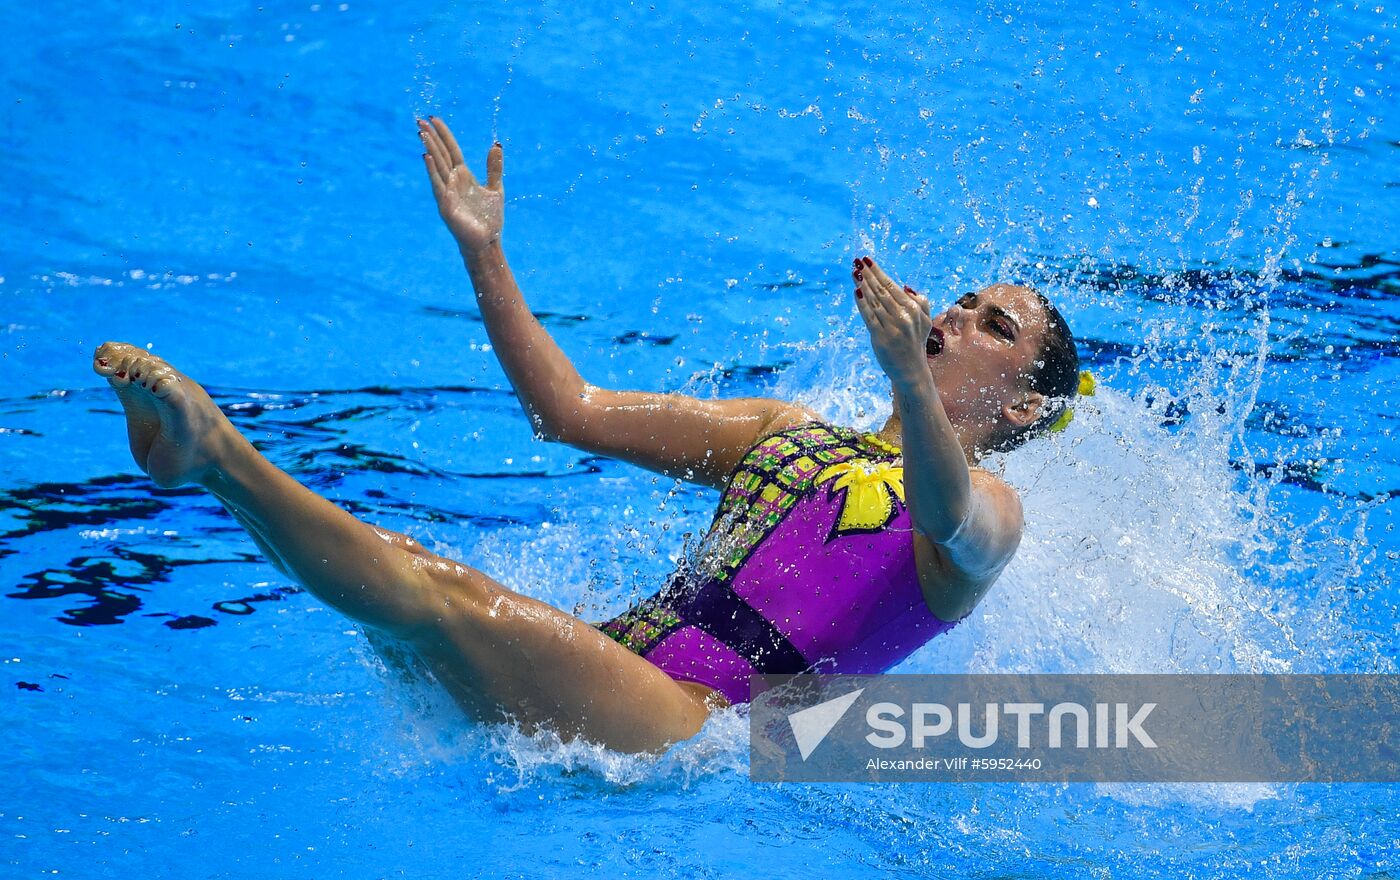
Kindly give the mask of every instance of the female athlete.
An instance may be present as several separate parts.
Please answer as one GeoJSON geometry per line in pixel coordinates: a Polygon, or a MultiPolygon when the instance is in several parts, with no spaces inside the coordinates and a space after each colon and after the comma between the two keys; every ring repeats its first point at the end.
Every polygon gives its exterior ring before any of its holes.
{"type": "Polygon", "coordinates": [[[977,464],[987,452],[1012,448],[1055,424],[1078,389],[1077,354],[1065,321],[1043,296],[1028,287],[1000,283],[966,295],[935,317],[926,297],[891,280],[869,256],[853,264],[853,298],[893,392],[893,413],[878,433],[831,425],[805,406],[768,398],[714,399],[600,388],[586,382],[527,307],[503,253],[503,150],[498,143],[487,154],[485,183],[475,178],[444,121],[419,120],[426,172],[442,218],[460,248],[493,348],[538,435],[724,492],[698,561],[675,574],[659,593],[613,620],[594,625],[506,587],[467,564],[429,552],[412,538],[361,522],[275,467],[236,430],[199,384],[147,350],[109,341],[96,350],[93,368],[110,383],[124,408],[132,456],[158,487],[200,484],[218,498],[276,567],[335,609],[410,646],[470,715],[578,736],[621,751],[654,752],[697,733],[711,711],[749,698],[748,677],[754,673],[883,672],[970,613],[1014,554],[1024,527],[1019,497],[1009,485],[977,464]]]}

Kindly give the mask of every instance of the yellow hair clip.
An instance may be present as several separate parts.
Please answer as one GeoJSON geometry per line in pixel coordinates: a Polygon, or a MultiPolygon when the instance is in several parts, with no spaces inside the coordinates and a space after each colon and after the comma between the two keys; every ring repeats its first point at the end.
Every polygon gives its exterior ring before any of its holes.
{"type": "MultiPolygon", "coordinates": [[[[1079,372],[1078,396],[1093,396],[1095,392],[1096,382],[1091,372],[1087,370],[1079,372]]],[[[1061,432],[1069,425],[1073,418],[1073,410],[1067,406],[1057,419],[1050,426],[1047,430],[1052,433],[1061,432]]]]}
{"type": "Polygon", "coordinates": [[[1094,377],[1090,371],[1086,370],[1080,372],[1078,390],[1079,396],[1093,396],[1095,392],[1096,382],[1094,377]]]}

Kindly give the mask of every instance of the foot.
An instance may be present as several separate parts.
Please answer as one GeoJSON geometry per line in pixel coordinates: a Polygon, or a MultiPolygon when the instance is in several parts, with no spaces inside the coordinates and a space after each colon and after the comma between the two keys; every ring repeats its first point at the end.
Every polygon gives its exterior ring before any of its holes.
{"type": "Polygon", "coordinates": [[[106,342],[94,354],[93,369],[110,383],[125,411],[130,448],[136,462],[160,488],[170,488],[203,480],[213,469],[230,432],[237,433],[202,387],[150,352],[124,343],[106,342]]]}

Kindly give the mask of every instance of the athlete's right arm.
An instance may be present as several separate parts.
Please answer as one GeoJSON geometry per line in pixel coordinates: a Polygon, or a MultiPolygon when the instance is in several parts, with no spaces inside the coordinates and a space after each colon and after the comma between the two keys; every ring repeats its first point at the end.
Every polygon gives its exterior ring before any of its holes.
{"type": "Polygon", "coordinates": [[[535,430],[545,437],[695,483],[719,488],[747,450],[769,433],[817,417],[813,410],[769,398],[701,399],[680,394],[609,390],[586,383],[563,351],[527,307],[498,243],[484,250],[463,254],[494,350],[535,430]]]}
{"type": "Polygon", "coordinates": [[[562,442],[626,461],[686,481],[719,488],[749,449],[769,434],[819,417],[813,410],[797,405],[769,398],[699,399],[685,395],[602,389],[586,384],[580,407],[556,423],[552,435],[562,442]]]}
{"type": "Polygon", "coordinates": [[[689,481],[719,487],[747,450],[766,434],[817,417],[810,409],[770,398],[703,400],[679,394],[608,390],[589,385],[529,309],[506,261],[500,240],[503,223],[503,155],[499,144],[488,153],[486,186],[479,184],[467,167],[455,139],[442,120],[420,121],[420,133],[428,152],[423,156],[441,216],[456,240],[471,279],[492,346],[535,430],[547,437],[689,481]]]}

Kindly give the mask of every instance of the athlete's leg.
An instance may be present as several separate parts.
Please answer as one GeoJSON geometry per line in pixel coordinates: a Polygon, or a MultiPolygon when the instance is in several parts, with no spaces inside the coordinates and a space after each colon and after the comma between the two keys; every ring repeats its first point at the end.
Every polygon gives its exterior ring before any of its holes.
{"type": "Polygon", "coordinates": [[[567,736],[578,734],[617,749],[649,752],[696,733],[716,700],[706,687],[681,684],[586,623],[538,601],[513,593],[477,570],[432,554],[405,536],[371,527],[314,493],[270,463],[236,431],[199,385],[145,350],[109,342],[98,349],[93,367],[113,385],[126,411],[132,455],[157,484],[165,488],[197,481],[216,495],[251,532],[269,558],[324,601],[351,617],[408,641],[455,696],[481,718],[512,717],[528,725],[545,724],[567,736]]]}

